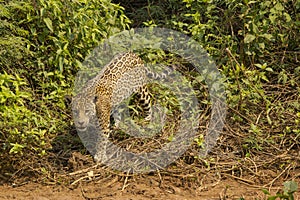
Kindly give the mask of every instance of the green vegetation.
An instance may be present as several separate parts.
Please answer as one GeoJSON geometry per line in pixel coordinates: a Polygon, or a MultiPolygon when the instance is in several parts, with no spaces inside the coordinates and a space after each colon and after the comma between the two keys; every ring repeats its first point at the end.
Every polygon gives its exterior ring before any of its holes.
{"type": "MultiPolygon", "coordinates": [[[[41,158],[45,158],[50,151],[54,139],[61,135],[69,134],[72,127],[70,110],[64,103],[64,96],[71,94],[74,79],[81,63],[92,49],[105,39],[112,35],[129,28],[154,26],[176,29],[197,40],[210,54],[215,60],[218,68],[226,79],[227,101],[229,112],[226,123],[231,127],[228,131],[233,137],[226,138],[229,146],[238,153],[237,159],[252,158],[266,154],[269,161],[264,164],[260,163],[258,167],[280,170],[299,169],[299,158],[295,157],[300,147],[300,6],[300,0],[259,0],[255,1],[245,0],[198,0],[130,1],[90,0],[61,1],[57,0],[0,0],[0,167],[0,171],[5,170],[5,176],[9,177],[24,166],[24,160],[36,162],[41,158]],[[279,155],[294,155],[280,160],[279,155]]],[[[294,190],[282,193],[273,198],[290,199],[294,190]]],[[[254,170],[257,166],[248,168],[254,170]]]]}
{"type": "Polygon", "coordinates": [[[273,0],[269,1],[244,1],[240,0],[210,1],[186,0],[181,1],[169,0],[167,1],[152,1],[144,2],[122,1],[127,15],[131,17],[134,24],[140,26],[140,19],[144,19],[143,26],[154,26],[170,28],[181,31],[199,41],[215,60],[222,74],[226,77],[227,103],[232,112],[229,120],[229,124],[240,124],[239,131],[244,132],[243,145],[245,156],[250,156],[253,149],[261,151],[264,147],[277,146],[277,148],[289,149],[295,145],[299,147],[299,138],[300,126],[299,121],[300,105],[299,101],[300,89],[300,67],[299,63],[300,25],[300,1],[273,0]],[[291,138],[286,141],[286,137],[291,138]]]}
{"type": "Polygon", "coordinates": [[[0,84],[1,88],[0,93],[0,144],[0,153],[1,163],[0,168],[9,168],[13,165],[18,168],[23,165],[18,164],[20,160],[30,158],[34,160],[36,155],[45,155],[51,148],[51,142],[57,135],[68,134],[71,126],[67,119],[70,119],[69,110],[64,103],[64,96],[71,93],[73,82],[79,63],[83,61],[86,55],[105,38],[129,27],[130,20],[124,15],[122,7],[111,3],[107,0],[78,1],[40,0],[35,1],[27,0],[17,0],[15,1],[0,1],[0,84]]]}
{"type": "MultiPolygon", "coordinates": [[[[284,200],[294,200],[294,193],[297,191],[298,187],[297,183],[293,181],[285,181],[283,185],[283,191],[280,191],[275,194],[277,195],[271,195],[269,191],[264,189],[263,192],[265,195],[265,200],[277,200],[275,199],[284,200]]],[[[246,200],[243,198],[239,198],[239,200],[246,200]]]]}
{"type": "Polygon", "coordinates": [[[278,199],[285,200],[294,200],[294,193],[297,191],[298,187],[297,183],[293,181],[287,181],[283,184],[284,186],[283,191],[279,192],[274,196],[270,196],[272,195],[266,190],[263,190],[264,193],[269,196],[268,197],[267,200],[274,200],[278,199]]]}

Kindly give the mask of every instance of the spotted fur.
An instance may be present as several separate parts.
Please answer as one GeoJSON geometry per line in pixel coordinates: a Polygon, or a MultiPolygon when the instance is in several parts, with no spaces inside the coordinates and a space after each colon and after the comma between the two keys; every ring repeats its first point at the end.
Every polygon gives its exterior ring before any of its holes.
{"type": "Polygon", "coordinates": [[[112,107],[118,104],[123,100],[130,96],[134,92],[139,92],[140,94],[141,101],[147,113],[149,113],[146,119],[150,119],[150,98],[146,84],[146,75],[144,63],[136,54],[130,52],[115,56],[110,63],[108,63],[100,73],[94,78],[87,82],[86,86],[82,89],[80,93],[75,96],[72,101],[72,106],[76,128],[80,131],[85,131],[90,124],[92,124],[91,119],[98,118],[101,130],[106,133],[110,131],[110,118],[112,107]]]}

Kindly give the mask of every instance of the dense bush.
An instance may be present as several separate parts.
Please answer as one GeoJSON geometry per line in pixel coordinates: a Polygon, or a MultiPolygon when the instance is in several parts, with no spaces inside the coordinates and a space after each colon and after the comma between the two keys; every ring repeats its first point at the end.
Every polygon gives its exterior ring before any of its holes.
{"type": "Polygon", "coordinates": [[[0,123],[0,153],[1,163],[0,168],[10,164],[14,161],[18,162],[20,157],[26,158],[33,154],[42,156],[50,146],[51,139],[58,134],[66,133],[70,124],[65,121],[69,118],[64,102],[64,96],[70,93],[74,78],[78,67],[78,63],[82,62],[89,51],[105,38],[128,27],[130,21],[123,13],[122,7],[112,3],[108,0],[74,1],[46,0],[15,0],[13,1],[0,1],[0,43],[0,123]]]}
{"type": "MultiPolygon", "coordinates": [[[[153,26],[166,27],[178,30],[192,37],[203,45],[204,47],[216,61],[218,67],[226,79],[227,95],[227,103],[231,110],[227,124],[238,124],[243,127],[242,132],[247,133],[243,139],[243,146],[248,153],[253,148],[259,150],[265,145],[270,145],[282,141],[285,136],[299,138],[300,128],[299,120],[300,112],[299,96],[300,92],[300,68],[299,64],[300,24],[300,2],[295,0],[291,1],[279,0],[260,1],[228,0],[167,0],[165,1],[118,1],[124,6],[128,16],[131,16],[134,25],[140,26],[138,19],[144,19],[143,26],[153,26]]],[[[235,127],[240,131],[240,127],[235,127]]]]}
{"type": "MultiPolygon", "coordinates": [[[[193,37],[202,43],[211,54],[215,57],[220,68],[227,79],[227,85],[228,103],[231,108],[238,111],[231,117],[242,125],[245,124],[247,128],[244,131],[248,133],[244,142],[244,147],[248,152],[252,147],[260,151],[264,145],[272,145],[272,143],[282,141],[282,136],[288,134],[295,138],[299,137],[300,129],[299,118],[300,106],[298,97],[300,93],[299,64],[297,57],[299,50],[300,38],[298,37],[300,33],[300,1],[285,1],[281,0],[265,1],[203,1],[185,0],[186,6],[190,9],[189,13],[183,14],[193,23],[186,24],[183,28],[189,32],[193,37]],[[286,130],[291,128],[294,127],[288,133],[286,130]],[[265,135],[270,133],[270,137],[265,135]]],[[[173,23],[177,25],[180,23],[173,23]]]]}

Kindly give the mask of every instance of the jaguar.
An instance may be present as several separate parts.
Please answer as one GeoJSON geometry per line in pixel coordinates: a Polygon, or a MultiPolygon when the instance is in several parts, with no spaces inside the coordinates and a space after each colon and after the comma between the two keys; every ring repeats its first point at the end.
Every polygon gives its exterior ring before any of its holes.
{"type": "Polygon", "coordinates": [[[110,119],[112,108],[135,92],[139,94],[139,101],[146,114],[145,120],[149,120],[151,117],[150,97],[146,83],[146,69],[143,60],[137,55],[131,52],[116,55],[103,69],[100,73],[86,83],[82,90],[72,99],[72,107],[75,126],[79,131],[86,131],[87,127],[91,124],[91,119],[98,118],[102,132],[108,134],[110,131],[110,119]]]}

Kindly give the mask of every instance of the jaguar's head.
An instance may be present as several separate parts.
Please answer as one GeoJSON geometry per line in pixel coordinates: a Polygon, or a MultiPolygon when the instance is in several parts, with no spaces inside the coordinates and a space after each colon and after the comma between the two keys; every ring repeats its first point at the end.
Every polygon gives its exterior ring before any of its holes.
{"type": "Polygon", "coordinates": [[[87,96],[89,95],[82,93],[78,93],[72,100],[72,109],[74,122],[76,127],[78,131],[86,131],[87,127],[91,124],[93,118],[96,118],[96,103],[97,99],[96,96],[87,96]]]}

